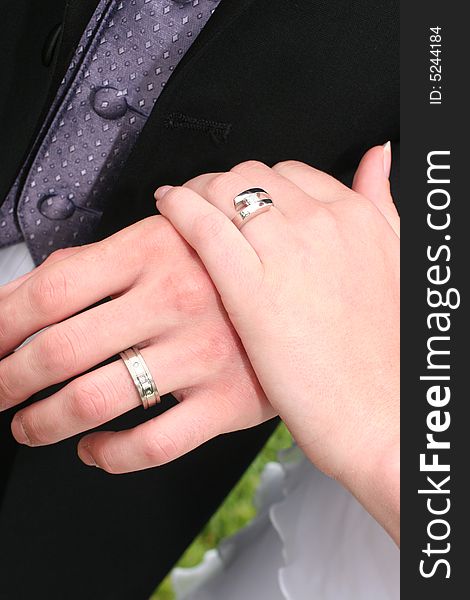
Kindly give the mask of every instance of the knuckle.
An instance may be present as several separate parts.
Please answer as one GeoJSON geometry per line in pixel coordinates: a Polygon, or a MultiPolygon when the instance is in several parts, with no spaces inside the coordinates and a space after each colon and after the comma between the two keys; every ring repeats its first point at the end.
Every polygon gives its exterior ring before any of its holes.
{"type": "Polygon", "coordinates": [[[266,164],[260,161],[254,160],[247,160],[233,167],[230,171],[237,173],[241,175],[248,175],[254,172],[258,172],[261,170],[265,170],[268,168],[266,164]]]}
{"type": "Polygon", "coordinates": [[[40,273],[36,277],[31,280],[29,288],[29,298],[32,309],[46,315],[48,315],[53,312],[64,303],[66,302],[69,282],[63,271],[59,270],[40,273]]]}
{"type": "Polygon", "coordinates": [[[335,213],[328,207],[330,206],[320,205],[314,210],[312,216],[312,222],[314,222],[317,228],[324,233],[329,236],[337,233],[338,229],[338,224],[337,219],[335,213]]]}
{"type": "Polygon", "coordinates": [[[169,248],[174,241],[178,237],[175,230],[167,219],[162,216],[158,215],[146,219],[141,223],[141,227],[136,229],[137,241],[139,245],[144,247],[145,251],[153,255],[156,250],[159,252],[169,248]]]}
{"type": "Polygon", "coordinates": [[[79,249],[76,247],[70,247],[68,248],[64,248],[56,250],[44,261],[43,266],[48,265],[58,261],[62,260],[75,253],[79,249]]]}
{"type": "Polygon", "coordinates": [[[211,330],[206,329],[204,333],[196,338],[190,348],[192,354],[197,361],[205,367],[209,366],[213,371],[215,362],[220,367],[229,365],[233,366],[233,362],[237,360],[240,354],[243,350],[239,341],[233,329],[229,326],[223,328],[215,327],[211,330]]]}
{"type": "Polygon", "coordinates": [[[11,381],[8,371],[4,364],[0,363],[0,407],[8,403],[15,398],[15,387],[13,381],[11,381]]]}
{"type": "Polygon", "coordinates": [[[210,299],[213,293],[213,288],[208,276],[202,269],[194,269],[181,275],[171,274],[167,283],[166,288],[169,292],[171,298],[171,302],[176,311],[191,314],[198,314],[206,310],[210,299]]]}
{"type": "Polygon", "coordinates": [[[311,243],[311,236],[312,230],[321,239],[326,240],[331,243],[340,236],[340,223],[335,211],[330,209],[330,205],[322,204],[318,204],[317,206],[313,207],[310,213],[305,218],[307,238],[307,246],[309,247],[311,243]]]}
{"type": "Polygon", "coordinates": [[[284,160],[286,161],[281,161],[277,163],[273,166],[273,170],[279,173],[286,173],[294,171],[302,170],[310,167],[304,163],[299,161],[293,160],[284,160]]]}
{"type": "Polygon", "coordinates": [[[218,237],[223,230],[227,222],[227,218],[222,212],[212,211],[205,214],[202,214],[195,218],[192,227],[192,233],[193,237],[197,243],[203,243],[218,237]]]}
{"type": "Polygon", "coordinates": [[[176,442],[168,435],[166,433],[153,431],[153,432],[144,434],[142,441],[142,452],[146,462],[155,466],[167,463],[177,458],[179,454],[176,442]]]}
{"type": "Polygon", "coordinates": [[[7,339],[10,331],[14,326],[15,321],[12,314],[12,306],[10,302],[5,302],[1,308],[0,313],[0,347],[2,347],[2,341],[7,339]]]}
{"type": "Polygon", "coordinates": [[[228,331],[221,335],[221,332],[216,332],[212,335],[206,337],[206,358],[212,361],[216,358],[222,361],[226,361],[233,358],[237,351],[242,351],[238,346],[237,339],[232,331],[228,331]]]}
{"type": "Polygon", "coordinates": [[[74,374],[79,367],[80,355],[80,345],[79,336],[68,326],[63,325],[54,327],[44,332],[38,339],[38,346],[37,351],[40,367],[47,372],[53,374],[63,373],[74,374]]]}
{"type": "Polygon", "coordinates": [[[109,405],[105,391],[98,384],[92,381],[78,383],[70,396],[70,410],[75,418],[84,423],[98,424],[106,421],[109,412],[108,405],[109,405]]]}
{"type": "Polygon", "coordinates": [[[224,197],[230,189],[231,184],[236,180],[238,181],[238,177],[233,173],[228,172],[224,172],[216,175],[207,182],[206,187],[206,191],[209,198],[217,198],[224,197]]]}
{"type": "Polygon", "coordinates": [[[135,230],[134,232],[139,239],[143,236],[155,234],[161,235],[168,232],[171,228],[170,224],[165,218],[160,215],[156,215],[147,218],[143,220],[135,230]]]}

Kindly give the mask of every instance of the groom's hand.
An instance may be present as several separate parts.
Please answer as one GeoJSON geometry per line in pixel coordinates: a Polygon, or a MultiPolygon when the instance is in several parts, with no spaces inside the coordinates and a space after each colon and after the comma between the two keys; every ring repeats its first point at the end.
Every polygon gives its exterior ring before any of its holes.
{"type": "Polygon", "coordinates": [[[35,393],[52,385],[76,378],[58,392],[19,411],[13,419],[12,430],[18,442],[32,446],[51,444],[103,424],[140,405],[140,397],[121,359],[84,375],[83,373],[130,346],[143,345],[142,353],[162,395],[172,392],[181,403],[161,415],[130,431],[94,433],[80,442],[79,453],[83,460],[113,473],[132,471],[159,465],[174,459],[220,433],[240,429],[268,419],[274,414],[259,385],[240,342],[222,306],[219,296],[198,257],[164,217],[152,217],[136,224],[99,243],[58,252],[30,274],[0,289],[0,411],[20,404],[35,393]],[[40,331],[34,339],[15,352],[10,353],[27,338],[40,331]],[[84,310],[108,296],[112,301],[84,310]]]}

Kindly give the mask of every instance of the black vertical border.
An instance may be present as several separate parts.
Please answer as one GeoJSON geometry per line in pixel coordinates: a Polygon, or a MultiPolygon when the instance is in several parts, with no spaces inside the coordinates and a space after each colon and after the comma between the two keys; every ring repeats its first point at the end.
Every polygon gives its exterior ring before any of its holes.
{"type": "Polygon", "coordinates": [[[403,599],[463,598],[468,596],[467,579],[470,575],[468,514],[470,506],[470,427],[469,410],[470,398],[465,376],[470,370],[468,283],[470,276],[470,151],[469,129],[470,108],[469,85],[470,69],[468,63],[470,35],[470,25],[466,16],[468,6],[465,2],[426,0],[403,0],[401,4],[401,148],[402,290],[402,561],[401,578],[403,599]],[[449,555],[441,555],[451,563],[451,579],[445,579],[445,569],[439,568],[433,578],[425,579],[419,574],[419,564],[428,540],[426,526],[432,518],[426,510],[426,497],[417,494],[426,478],[419,470],[419,454],[425,451],[427,427],[426,416],[431,409],[426,401],[427,384],[419,381],[426,368],[426,342],[430,333],[425,323],[429,310],[426,299],[428,261],[425,254],[428,244],[439,246],[445,233],[434,232],[427,227],[427,197],[430,187],[427,183],[427,153],[434,150],[450,150],[451,184],[447,188],[451,194],[451,227],[446,233],[451,234],[451,285],[459,289],[461,296],[461,308],[451,311],[451,400],[448,408],[451,414],[451,427],[443,436],[452,442],[448,454],[451,464],[451,509],[446,516],[451,526],[449,555]],[[429,105],[430,79],[429,29],[436,26],[442,27],[442,105],[429,105]]]}

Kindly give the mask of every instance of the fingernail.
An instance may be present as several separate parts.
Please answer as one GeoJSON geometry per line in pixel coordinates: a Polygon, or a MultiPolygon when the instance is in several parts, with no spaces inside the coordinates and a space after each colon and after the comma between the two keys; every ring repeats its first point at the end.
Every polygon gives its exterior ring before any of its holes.
{"type": "Polygon", "coordinates": [[[17,442],[22,445],[33,446],[29,437],[26,432],[22,418],[20,414],[16,414],[12,422],[11,427],[13,435],[17,442]]]}
{"type": "Polygon", "coordinates": [[[78,453],[80,458],[87,466],[96,467],[97,465],[89,449],[89,448],[88,444],[84,446],[80,446],[78,450],[78,453]]]}
{"type": "Polygon", "coordinates": [[[384,174],[387,179],[390,177],[392,157],[391,150],[391,143],[392,142],[388,141],[383,145],[383,162],[384,174]]]}
{"type": "Polygon", "coordinates": [[[155,193],[155,198],[157,202],[163,198],[172,188],[173,186],[166,185],[158,188],[155,193]]]}

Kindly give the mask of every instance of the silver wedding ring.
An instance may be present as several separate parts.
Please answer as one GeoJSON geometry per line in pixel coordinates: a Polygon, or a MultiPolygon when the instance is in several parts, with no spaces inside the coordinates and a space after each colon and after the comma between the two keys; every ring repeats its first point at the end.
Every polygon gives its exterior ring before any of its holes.
{"type": "Polygon", "coordinates": [[[233,202],[237,213],[231,221],[240,229],[255,216],[267,211],[271,208],[274,204],[268,193],[261,188],[252,188],[243,192],[236,196],[233,202]]]}
{"type": "Polygon", "coordinates": [[[120,353],[120,355],[130,374],[137,390],[144,408],[146,410],[159,403],[161,399],[155,382],[138,348],[132,347],[120,353]]]}

